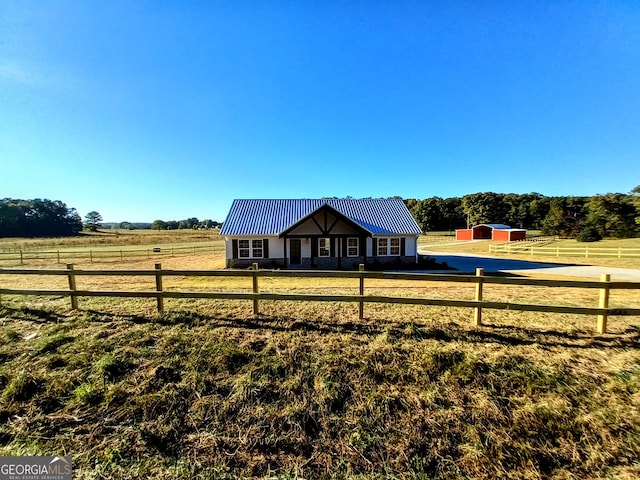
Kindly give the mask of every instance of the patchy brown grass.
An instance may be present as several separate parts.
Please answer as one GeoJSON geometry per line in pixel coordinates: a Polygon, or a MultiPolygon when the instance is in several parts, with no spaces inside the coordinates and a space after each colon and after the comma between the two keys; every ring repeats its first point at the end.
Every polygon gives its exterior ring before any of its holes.
{"type": "Polygon", "coordinates": [[[306,317],[298,307],[289,315],[251,317],[245,305],[225,305],[218,316],[203,315],[191,310],[174,310],[161,316],[122,315],[89,311],[71,313],[25,308],[1,309],[0,350],[4,362],[0,375],[1,454],[73,454],[76,478],[252,478],[256,477],[323,478],[633,478],[640,474],[640,377],[639,328],[629,323],[614,336],[594,336],[589,329],[537,330],[521,325],[471,329],[448,312],[424,316],[421,322],[382,316],[356,322],[348,310],[336,305],[306,317]]]}

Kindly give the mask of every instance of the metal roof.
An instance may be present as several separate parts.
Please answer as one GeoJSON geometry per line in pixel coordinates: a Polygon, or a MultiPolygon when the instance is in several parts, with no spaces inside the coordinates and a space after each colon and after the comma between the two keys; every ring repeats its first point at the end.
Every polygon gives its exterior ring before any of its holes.
{"type": "Polygon", "coordinates": [[[399,199],[237,199],[233,202],[220,234],[225,236],[254,235],[262,235],[275,236],[281,232],[326,204],[344,215],[373,234],[421,234],[421,230],[411,215],[403,201],[399,199]]]}
{"type": "Polygon", "coordinates": [[[498,230],[511,230],[511,226],[504,224],[480,224],[475,226],[472,228],[483,226],[498,230]]]}

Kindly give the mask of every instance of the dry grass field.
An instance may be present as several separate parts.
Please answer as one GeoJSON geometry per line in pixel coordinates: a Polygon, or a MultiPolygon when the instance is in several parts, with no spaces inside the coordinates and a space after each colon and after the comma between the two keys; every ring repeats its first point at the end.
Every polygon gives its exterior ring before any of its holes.
{"type": "MultiPolygon", "coordinates": [[[[529,479],[638,478],[640,474],[640,321],[639,317],[610,317],[608,335],[595,334],[595,318],[574,315],[484,310],[485,327],[471,327],[472,309],[366,304],[364,320],[359,320],[356,304],[260,302],[260,317],[252,315],[251,301],[165,300],[165,313],[157,315],[154,299],[79,298],[80,310],[71,311],[68,298],[2,296],[0,300],[0,455],[72,454],[75,478],[170,479],[240,478],[426,478],[529,479]]],[[[484,299],[547,304],[597,306],[597,290],[485,285],[484,299]]],[[[472,284],[367,280],[365,294],[473,299],[472,284]]],[[[293,279],[260,277],[260,291],[281,292],[357,293],[357,279],[293,279]]],[[[250,278],[164,277],[165,289],[251,291],[250,278]]],[[[77,277],[79,289],[154,289],[152,277],[77,277]]],[[[162,259],[163,269],[220,269],[223,256],[198,255],[162,259]]],[[[0,276],[0,287],[67,288],[66,277],[0,276]]],[[[155,261],[142,259],[119,264],[76,264],[76,268],[151,269],[155,261]]],[[[610,306],[640,307],[640,292],[612,291],[610,306]]]]}
{"type": "Polygon", "coordinates": [[[151,230],[98,230],[98,232],[83,232],[79,235],[74,237],[48,238],[0,238],[0,252],[18,249],[31,250],[48,249],[46,250],[69,249],[77,250],[84,248],[113,247],[127,247],[131,248],[143,245],[188,245],[203,242],[214,242],[221,241],[218,235],[219,230],[169,230],[165,231],[151,230]]]}
{"type": "Polygon", "coordinates": [[[0,269],[21,266],[36,268],[44,268],[48,266],[59,267],[67,263],[83,263],[113,265],[147,259],[148,260],[161,261],[169,257],[210,253],[222,254],[224,250],[224,241],[218,234],[218,230],[205,230],[201,231],[187,230],[164,231],[144,230],[105,230],[94,233],[85,233],[77,237],[57,238],[20,239],[10,238],[0,239],[0,269]]]}

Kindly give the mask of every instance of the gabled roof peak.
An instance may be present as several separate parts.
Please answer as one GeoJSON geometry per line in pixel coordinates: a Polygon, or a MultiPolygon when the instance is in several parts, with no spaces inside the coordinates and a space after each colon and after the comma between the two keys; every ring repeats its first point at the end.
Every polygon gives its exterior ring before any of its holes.
{"type": "Polygon", "coordinates": [[[422,233],[418,226],[401,199],[383,199],[324,198],[320,199],[234,199],[229,213],[221,231],[221,235],[278,235],[288,227],[296,223],[324,205],[329,206],[372,234],[418,234],[422,233]]]}

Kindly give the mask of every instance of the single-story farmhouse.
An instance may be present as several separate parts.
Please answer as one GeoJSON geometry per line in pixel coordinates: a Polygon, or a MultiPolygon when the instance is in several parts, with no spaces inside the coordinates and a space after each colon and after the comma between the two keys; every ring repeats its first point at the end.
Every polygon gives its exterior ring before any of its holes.
{"type": "Polygon", "coordinates": [[[526,238],[526,229],[516,229],[512,228],[508,225],[500,224],[480,224],[468,229],[460,229],[456,230],[456,240],[473,240],[482,239],[498,241],[511,241],[522,240],[526,238]]]}
{"type": "Polygon", "coordinates": [[[297,268],[350,269],[359,264],[385,264],[416,263],[418,259],[417,248],[417,238],[422,232],[401,199],[349,199],[279,199],[235,200],[219,234],[225,238],[227,268],[245,268],[256,262],[261,268],[297,268]]]}

